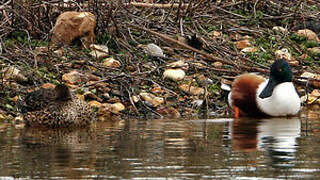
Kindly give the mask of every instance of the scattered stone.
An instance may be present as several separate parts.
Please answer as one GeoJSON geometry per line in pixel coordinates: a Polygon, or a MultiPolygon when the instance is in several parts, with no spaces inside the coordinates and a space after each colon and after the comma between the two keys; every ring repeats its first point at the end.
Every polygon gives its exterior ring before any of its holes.
{"type": "Polygon", "coordinates": [[[102,100],[102,99],[98,97],[98,96],[93,93],[89,91],[85,92],[83,95],[85,100],[95,100],[101,102],[102,100]]]}
{"type": "Polygon", "coordinates": [[[0,74],[4,80],[13,80],[17,82],[24,83],[22,82],[27,82],[28,80],[21,72],[20,70],[15,67],[11,67],[13,66],[9,67],[5,67],[2,71],[1,69],[0,74]]]}
{"type": "Polygon", "coordinates": [[[310,79],[310,83],[316,88],[320,88],[320,74],[317,74],[308,72],[304,72],[300,77],[309,78],[313,78],[311,79],[310,79]],[[311,80],[313,79],[314,79],[316,80],[311,80]]]}
{"type": "Polygon", "coordinates": [[[3,115],[0,111],[0,121],[2,121],[6,119],[6,117],[4,113],[3,115]]]}
{"type": "Polygon", "coordinates": [[[308,50],[312,53],[316,55],[320,55],[320,47],[314,47],[312,48],[308,48],[308,50]]]}
{"type": "Polygon", "coordinates": [[[51,83],[44,83],[46,84],[42,84],[41,87],[45,89],[54,89],[56,85],[55,85],[51,83]]]}
{"type": "Polygon", "coordinates": [[[139,102],[140,99],[139,96],[133,95],[135,96],[131,96],[131,100],[135,103],[139,102]]]}
{"type": "Polygon", "coordinates": [[[108,103],[104,103],[102,104],[101,105],[98,111],[98,114],[103,114],[103,112],[110,112],[114,114],[120,114],[120,111],[122,111],[126,108],[125,107],[122,103],[118,102],[113,104],[108,103]]]}
{"type": "Polygon", "coordinates": [[[23,116],[21,115],[16,117],[15,117],[13,121],[14,124],[23,124],[24,120],[23,121],[23,116]]]}
{"type": "Polygon", "coordinates": [[[145,46],[146,45],[140,45],[140,47],[143,47],[150,56],[159,57],[165,57],[165,56],[162,49],[160,47],[153,43],[151,43],[145,46]]]}
{"type": "Polygon", "coordinates": [[[111,57],[112,58],[106,58],[103,62],[103,64],[105,67],[118,68],[122,65],[121,64],[118,60],[115,60],[115,59],[111,57]]]}
{"type": "Polygon", "coordinates": [[[105,58],[109,56],[109,50],[107,46],[103,45],[100,45],[92,44],[91,43],[90,48],[92,51],[90,53],[91,56],[96,57],[94,58],[101,60],[99,59],[105,58]]]}
{"type": "Polygon", "coordinates": [[[86,79],[84,74],[81,73],[74,70],[75,71],[72,71],[63,75],[62,78],[63,81],[69,84],[74,85],[79,84],[79,83],[87,81],[87,79],[86,79]]]}
{"type": "Polygon", "coordinates": [[[40,47],[36,47],[35,50],[36,55],[42,54],[43,53],[47,53],[49,50],[47,46],[42,46],[40,47]]]}
{"type": "Polygon", "coordinates": [[[164,99],[162,97],[158,97],[150,93],[141,93],[139,94],[141,98],[142,99],[143,99],[145,104],[151,107],[157,107],[162,104],[164,103],[164,99]]]}
{"type": "Polygon", "coordinates": [[[170,79],[174,81],[178,81],[183,79],[185,77],[185,73],[184,70],[180,69],[168,69],[164,71],[163,76],[164,79],[170,79]]]}
{"type": "Polygon", "coordinates": [[[186,38],[182,36],[178,36],[177,39],[178,41],[183,43],[186,44],[187,44],[187,39],[186,38]]]}
{"type": "Polygon", "coordinates": [[[178,86],[180,87],[179,88],[184,92],[188,94],[197,96],[198,95],[203,95],[204,93],[204,89],[199,87],[191,86],[187,84],[182,84],[178,86]]]}
{"type": "Polygon", "coordinates": [[[287,34],[288,33],[288,29],[284,28],[280,26],[274,26],[272,29],[273,31],[282,33],[283,34],[287,34]]]}
{"type": "Polygon", "coordinates": [[[175,118],[180,118],[181,116],[180,112],[176,109],[172,107],[165,107],[161,106],[157,108],[156,111],[158,113],[166,117],[175,118]]]}
{"type": "Polygon", "coordinates": [[[186,63],[182,60],[178,60],[180,61],[177,61],[167,64],[167,67],[176,68],[181,68],[189,66],[188,65],[188,63],[186,63]]]}
{"type": "Polygon", "coordinates": [[[153,94],[158,94],[159,95],[165,92],[164,91],[160,86],[156,86],[152,88],[151,91],[153,94]]]}
{"type": "Polygon", "coordinates": [[[239,49],[243,49],[251,46],[251,44],[249,40],[247,39],[243,39],[245,40],[242,40],[235,42],[236,47],[239,49]]]}
{"type": "Polygon", "coordinates": [[[300,60],[305,60],[310,56],[307,54],[303,54],[297,58],[300,60]]]}
{"type": "Polygon", "coordinates": [[[78,38],[80,38],[84,47],[88,48],[90,44],[93,44],[95,40],[95,36],[94,31],[96,25],[96,21],[95,17],[92,13],[88,12],[82,12],[68,11],[70,12],[65,12],[59,15],[59,16],[56,21],[55,25],[53,29],[52,41],[50,41],[54,44],[52,45],[61,46],[61,44],[70,45],[72,41],[78,38]]]}
{"type": "Polygon", "coordinates": [[[301,29],[303,30],[298,30],[297,33],[297,35],[306,37],[308,40],[317,41],[315,42],[320,42],[320,41],[317,34],[311,30],[307,29],[301,29]]]}
{"type": "Polygon", "coordinates": [[[320,105],[320,90],[318,89],[313,90],[310,94],[309,94],[305,96],[301,97],[301,101],[307,103],[308,105],[315,104],[320,105]]]}
{"type": "Polygon", "coordinates": [[[288,49],[284,48],[280,50],[276,50],[275,53],[275,55],[277,59],[283,59],[287,61],[291,66],[295,66],[299,65],[299,61],[295,60],[295,58],[289,53],[288,49]]]}
{"type": "Polygon", "coordinates": [[[93,101],[89,101],[88,104],[91,106],[89,107],[94,107],[99,108],[103,105],[99,102],[94,100],[93,101]]]}
{"type": "Polygon", "coordinates": [[[218,38],[221,37],[222,33],[218,31],[213,31],[211,32],[207,35],[214,37],[214,38],[218,38]]]}
{"type": "Polygon", "coordinates": [[[194,108],[200,108],[203,104],[204,100],[198,99],[194,100],[191,102],[191,103],[194,108]]]}
{"type": "Polygon", "coordinates": [[[218,61],[217,61],[213,63],[213,66],[216,68],[222,68],[223,65],[224,64],[218,61]]]}
{"type": "Polygon", "coordinates": [[[63,57],[64,53],[64,49],[62,48],[58,48],[60,49],[55,50],[53,53],[59,57],[63,57]]]}
{"type": "Polygon", "coordinates": [[[245,53],[255,53],[257,50],[257,48],[253,47],[245,47],[247,48],[243,48],[240,52],[245,53]]]}

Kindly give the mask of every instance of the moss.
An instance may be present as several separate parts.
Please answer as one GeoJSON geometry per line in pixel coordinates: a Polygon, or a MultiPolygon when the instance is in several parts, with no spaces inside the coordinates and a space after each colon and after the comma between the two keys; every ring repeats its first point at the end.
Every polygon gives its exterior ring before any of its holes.
{"type": "Polygon", "coordinates": [[[319,45],[319,43],[315,41],[306,41],[305,44],[306,47],[309,48],[318,47],[319,45]]]}

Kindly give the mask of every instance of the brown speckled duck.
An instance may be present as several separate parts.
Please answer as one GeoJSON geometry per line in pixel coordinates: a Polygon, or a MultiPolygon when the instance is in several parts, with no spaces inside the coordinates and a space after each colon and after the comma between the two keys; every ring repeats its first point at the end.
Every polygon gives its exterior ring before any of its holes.
{"type": "Polygon", "coordinates": [[[72,126],[77,127],[86,126],[96,119],[96,116],[89,105],[84,101],[75,95],[67,86],[63,84],[58,84],[53,90],[52,88],[48,89],[42,88],[27,94],[23,101],[20,104],[20,109],[23,114],[24,120],[27,126],[37,126],[53,128],[64,127],[70,127],[72,126]]]}

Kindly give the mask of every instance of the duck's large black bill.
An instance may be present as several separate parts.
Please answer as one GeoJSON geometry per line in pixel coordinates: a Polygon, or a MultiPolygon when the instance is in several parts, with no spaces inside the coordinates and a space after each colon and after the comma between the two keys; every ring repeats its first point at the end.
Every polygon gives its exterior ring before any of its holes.
{"type": "Polygon", "coordinates": [[[259,98],[264,99],[264,98],[268,98],[268,97],[272,96],[273,91],[275,87],[277,84],[275,80],[270,79],[268,82],[268,83],[261,93],[260,92],[259,98]]]}

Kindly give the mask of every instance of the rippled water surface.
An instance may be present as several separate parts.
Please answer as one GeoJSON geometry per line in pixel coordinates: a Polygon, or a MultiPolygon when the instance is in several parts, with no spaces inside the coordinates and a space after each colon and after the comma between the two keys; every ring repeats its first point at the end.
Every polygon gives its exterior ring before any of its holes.
{"type": "Polygon", "coordinates": [[[320,178],[320,152],[318,148],[320,144],[320,116],[312,117],[304,114],[303,118],[242,119],[236,120],[230,119],[174,120],[169,119],[145,120],[130,120],[119,123],[111,123],[101,122],[88,129],[50,131],[41,129],[19,128],[1,122],[0,129],[0,179],[10,179],[19,178],[28,179],[35,178],[44,179],[53,178],[80,179],[224,179],[266,179],[270,178],[283,179],[315,179],[320,178]]]}

